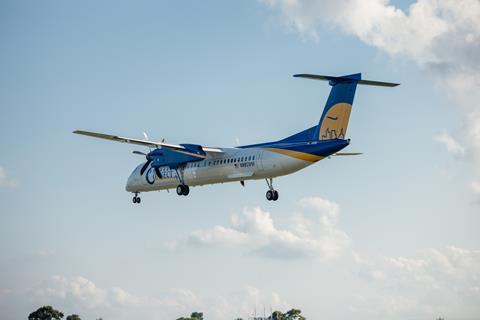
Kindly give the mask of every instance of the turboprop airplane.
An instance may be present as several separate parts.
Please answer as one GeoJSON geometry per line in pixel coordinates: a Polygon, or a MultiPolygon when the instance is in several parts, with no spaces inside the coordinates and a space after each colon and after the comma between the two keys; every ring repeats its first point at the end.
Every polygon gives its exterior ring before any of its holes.
{"type": "Polygon", "coordinates": [[[141,199],[138,195],[142,192],[175,189],[179,196],[188,196],[190,187],[238,181],[244,186],[246,180],[254,180],[265,179],[268,186],[266,197],[268,201],[278,201],[279,193],[273,186],[273,179],[296,172],[330,156],[356,155],[360,153],[340,153],[351,141],[345,137],[357,85],[364,85],[394,87],[400,84],[376,81],[362,80],[361,73],[337,77],[308,74],[298,74],[293,77],[328,81],[332,88],[318,124],[310,128],[278,141],[224,148],[203,146],[196,144],[173,144],[149,140],[145,134],[145,139],[137,139],[86,131],[77,130],[73,133],[104,139],[154,148],[149,154],[138,151],[132,152],[146,157],[146,161],[135,168],[127,180],[126,191],[134,194],[133,203],[140,203],[141,199]]]}

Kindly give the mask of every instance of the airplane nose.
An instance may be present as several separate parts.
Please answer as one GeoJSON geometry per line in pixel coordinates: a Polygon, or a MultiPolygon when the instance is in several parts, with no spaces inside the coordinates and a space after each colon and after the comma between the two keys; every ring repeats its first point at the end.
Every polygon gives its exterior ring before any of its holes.
{"type": "Polygon", "coordinates": [[[126,188],[125,186],[126,191],[130,192],[134,192],[135,185],[134,172],[128,177],[126,184],[126,188]]]}

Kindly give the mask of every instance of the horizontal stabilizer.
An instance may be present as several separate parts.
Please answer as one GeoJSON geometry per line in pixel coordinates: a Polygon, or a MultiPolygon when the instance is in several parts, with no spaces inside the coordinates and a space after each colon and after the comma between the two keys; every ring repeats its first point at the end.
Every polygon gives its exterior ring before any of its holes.
{"type": "Polygon", "coordinates": [[[331,81],[331,86],[337,83],[356,82],[357,84],[374,86],[393,87],[398,86],[400,83],[394,83],[377,81],[367,80],[361,80],[355,79],[355,75],[339,77],[329,76],[324,75],[304,74],[295,74],[294,77],[305,78],[309,79],[318,80],[331,81]]]}
{"type": "Polygon", "coordinates": [[[343,153],[339,152],[331,155],[334,156],[350,156],[361,155],[364,153],[343,153]]]}

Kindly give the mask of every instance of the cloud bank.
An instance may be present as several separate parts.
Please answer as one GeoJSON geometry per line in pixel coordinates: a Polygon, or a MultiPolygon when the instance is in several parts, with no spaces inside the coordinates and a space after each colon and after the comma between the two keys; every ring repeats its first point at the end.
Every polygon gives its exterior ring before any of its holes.
{"type": "Polygon", "coordinates": [[[371,312],[397,318],[435,318],[441,316],[446,318],[475,319],[480,311],[480,251],[461,248],[454,246],[449,246],[442,250],[434,249],[424,250],[417,258],[397,257],[364,257],[357,253],[354,253],[355,269],[359,276],[367,281],[372,289],[356,298],[355,307],[358,312],[371,312]]]}
{"type": "Polygon", "coordinates": [[[42,305],[51,305],[67,314],[78,313],[82,318],[93,319],[101,317],[105,319],[144,319],[148,320],[159,319],[174,319],[188,315],[193,311],[203,311],[208,319],[229,319],[236,315],[246,315],[251,314],[253,305],[270,305],[282,309],[286,309],[290,307],[276,292],[267,292],[250,285],[245,285],[237,290],[213,296],[200,296],[188,289],[178,288],[169,289],[161,296],[147,296],[137,295],[119,287],[105,288],[82,276],[70,277],[55,275],[31,288],[23,290],[0,289],[0,318],[4,319],[15,318],[24,318],[32,311],[42,305]],[[8,309],[10,305],[20,303],[24,305],[22,309],[24,314],[15,314],[19,308],[14,311],[8,309]]]}
{"type": "Polygon", "coordinates": [[[182,246],[209,247],[233,247],[240,248],[252,254],[264,257],[281,259],[286,258],[300,259],[307,258],[315,258],[323,260],[333,260],[343,255],[350,245],[350,239],[346,233],[337,227],[337,222],[340,206],[328,200],[319,197],[302,199],[299,206],[306,212],[310,211],[312,217],[308,218],[305,213],[298,213],[292,216],[286,228],[279,227],[275,224],[270,213],[258,207],[244,209],[241,215],[231,215],[231,226],[215,226],[209,229],[196,230],[191,233],[186,241],[176,241],[182,246]]]}
{"type": "MultiPolygon", "coordinates": [[[[233,215],[230,226],[217,226],[207,229],[193,231],[186,240],[178,242],[175,250],[221,247],[247,252],[266,259],[274,258],[283,261],[315,258],[317,262],[323,264],[327,262],[332,268],[349,270],[364,289],[359,293],[344,293],[344,299],[350,302],[349,309],[356,317],[361,319],[386,317],[390,319],[419,318],[436,318],[440,316],[448,318],[475,319],[480,312],[480,251],[467,249],[452,245],[441,249],[424,249],[413,257],[364,254],[355,248],[354,241],[346,232],[338,228],[339,205],[329,200],[319,197],[309,197],[299,201],[300,213],[293,213],[286,228],[279,227],[274,221],[271,213],[265,211],[260,208],[244,209],[241,215],[233,215]]],[[[328,294],[329,288],[322,289],[318,294],[328,294]]],[[[349,285],[354,292],[357,286],[355,282],[349,285]]]]}
{"type": "MultiPolygon", "coordinates": [[[[275,265],[287,274],[298,277],[296,266],[313,264],[336,270],[331,277],[348,277],[348,290],[344,292],[330,286],[319,286],[315,294],[319,296],[331,296],[337,309],[336,299],[340,293],[342,304],[347,306],[342,312],[334,311],[333,317],[344,318],[345,314],[361,319],[383,318],[394,319],[434,319],[441,316],[450,319],[476,319],[480,313],[480,251],[452,245],[439,249],[431,248],[406,256],[384,255],[372,255],[357,249],[354,240],[338,226],[340,206],[334,202],[320,197],[309,197],[299,201],[298,206],[300,213],[292,213],[285,227],[279,227],[272,214],[260,208],[246,209],[239,215],[233,215],[229,226],[217,226],[192,232],[170,250],[194,250],[223,247],[242,253],[247,252],[260,259],[276,259],[275,265]],[[295,259],[296,264],[282,264],[295,259]]],[[[71,277],[56,275],[30,288],[25,289],[0,287],[0,318],[21,317],[41,305],[51,304],[68,313],[77,313],[88,318],[102,317],[116,319],[175,319],[196,310],[204,311],[208,319],[217,320],[249,315],[255,306],[271,306],[275,309],[285,310],[293,306],[276,292],[245,284],[236,290],[211,294],[199,294],[190,288],[172,288],[155,295],[141,295],[120,287],[104,287],[85,277],[71,277]]],[[[333,282],[345,285],[344,279],[333,278],[333,282]]],[[[310,281],[300,277],[298,281],[310,281]]]]}

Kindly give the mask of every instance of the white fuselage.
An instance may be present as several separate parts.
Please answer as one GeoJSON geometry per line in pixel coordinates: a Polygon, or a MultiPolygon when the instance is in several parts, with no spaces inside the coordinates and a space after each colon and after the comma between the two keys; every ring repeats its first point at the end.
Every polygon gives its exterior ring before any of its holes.
{"type": "Polygon", "coordinates": [[[188,163],[183,169],[174,170],[167,167],[161,167],[160,171],[162,178],[156,176],[154,168],[148,167],[142,175],[140,173],[143,163],[137,166],[128,179],[126,186],[126,190],[130,192],[141,192],[170,189],[176,188],[180,183],[179,175],[183,175],[183,181],[187,186],[194,186],[239,181],[270,178],[290,174],[306,167],[314,163],[286,155],[258,148],[250,148],[246,149],[238,148],[223,148],[224,153],[214,154],[210,154],[205,160],[188,163]]]}

